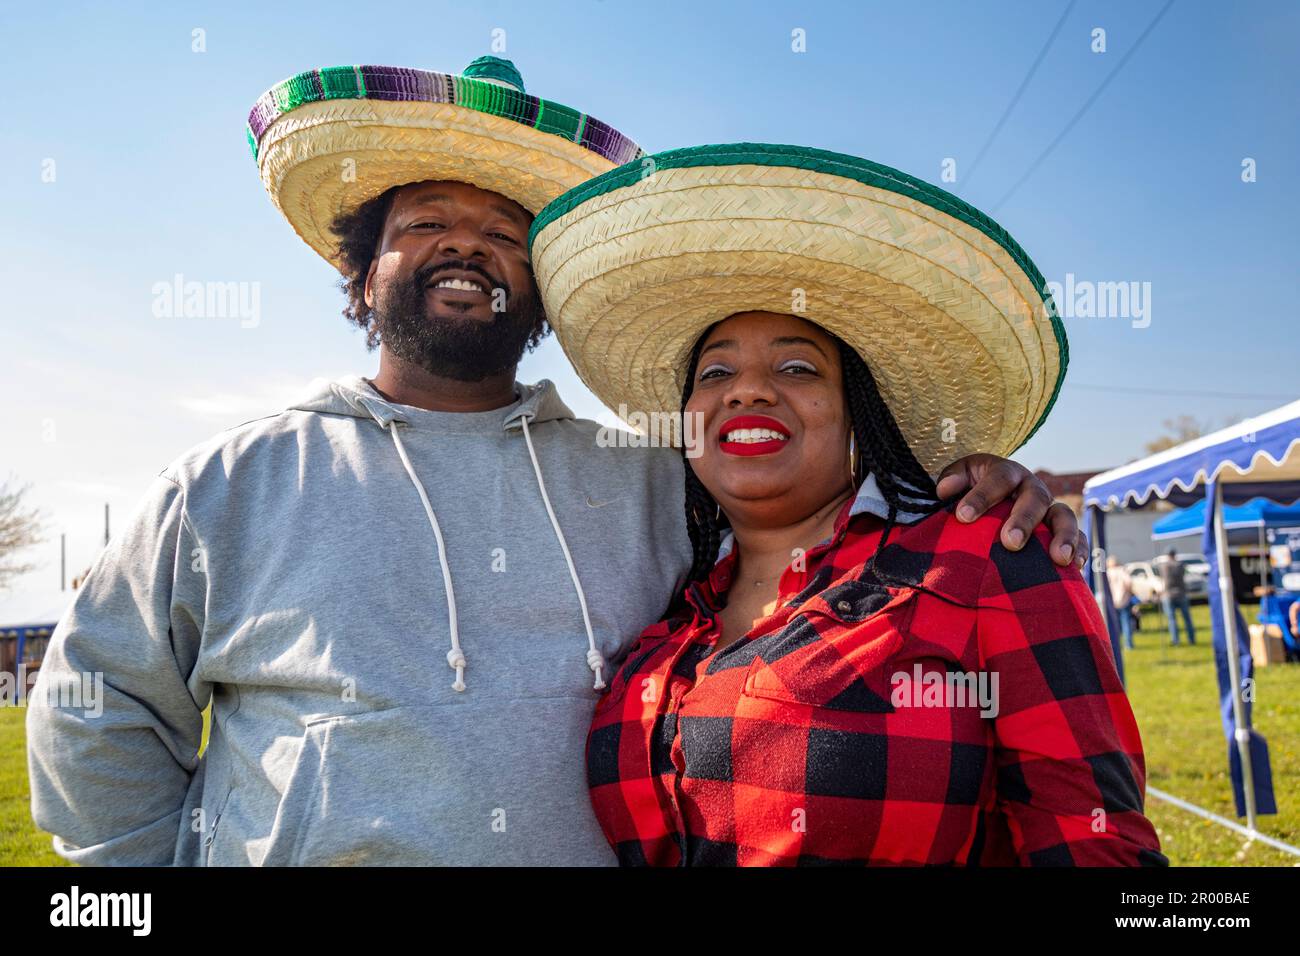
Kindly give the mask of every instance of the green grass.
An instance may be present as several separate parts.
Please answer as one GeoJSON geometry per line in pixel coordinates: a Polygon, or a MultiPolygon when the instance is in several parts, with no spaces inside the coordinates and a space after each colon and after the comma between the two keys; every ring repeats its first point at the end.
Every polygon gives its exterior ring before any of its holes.
{"type": "MultiPolygon", "coordinates": [[[[31,818],[25,735],[26,707],[0,706],[0,867],[29,866],[72,866],[52,850],[52,837],[38,829],[31,818]]],[[[204,726],[200,753],[207,745],[210,709],[204,711],[204,726]]]]}
{"type": "MultiPolygon", "coordinates": [[[[1230,819],[1236,819],[1227,772],[1227,752],[1219,718],[1207,606],[1193,606],[1193,617],[1199,636],[1196,647],[1167,647],[1168,633],[1159,614],[1147,613],[1135,650],[1126,654],[1128,688],[1143,740],[1150,785],[1230,819]]],[[[1258,668],[1254,726],[1268,738],[1279,814],[1259,818],[1262,832],[1293,845],[1300,845],[1300,664],[1258,668]]],[[[0,866],[55,865],[65,863],[51,851],[50,837],[36,829],[31,819],[27,778],[23,708],[0,707],[0,866]]],[[[1256,842],[1248,846],[1244,837],[1149,795],[1145,811],[1159,832],[1163,850],[1174,865],[1245,866],[1294,866],[1300,859],[1256,842]]]]}
{"type": "MultiPolygon", "coordinates": [[[[1149,785],[1231,820],[1237,819],[1227,769],[1227,745],[1218,711],[1218,693],[1211,646],[1208,605],[1193,605],[1192,614],[1198,637],[1197,646],[1168,647],[1168,630],[1160,613],[1145,613],[1143,630],[1135,637],[1136,648],[1125,655],[1127,688],[1143,741],[1149,785]]],[[[1255,669],[1257,689],[1252,724],[1268,740],[1278,814],[1258,817],[1259,831],[1295,846],[1300,844],[1300,664],[1276,664],[1255,669]]],[[[1160,834],[1163,850],[1174,865],[1207,865],[1292,866],[1300,864],[1299,858],[1256,842],[1248,846],[1245,837],[1149,795],[1145,810],[1160,834]]],[[[1250,622],[1254,608],[1245,608],[1242,615],[1250,622]]]]}
{"type": "Polygon", "coordinates": [[[25,707],[2,706],[0,710],[0,866],[31,866],[70,865],[52,851],[50,836],[37,829],[31,818],[25,746],[25,707]]]}

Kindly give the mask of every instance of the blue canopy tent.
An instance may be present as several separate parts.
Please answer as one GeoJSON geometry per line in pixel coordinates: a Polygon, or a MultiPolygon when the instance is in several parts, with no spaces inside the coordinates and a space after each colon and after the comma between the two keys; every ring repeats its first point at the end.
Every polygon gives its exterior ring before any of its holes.
{"type": "Polygon", "coordinates": [[[1245,624],[1237,608],[1229,567],[1225,505],[1241,505],[1257,497],[1288,506],[1300,500],[1300,405],[1299,401],[1094,477],[1084,485],[1085,525],[1093,545],[1093,556],[1084,570],[1107,620],[1116,660],[1121,658],[1117,617],[1105,579],[1104,514],[1162,498],[1182,507],[1204,502],[1203,550],[1210,565],[1209,597],[1223,720],[1238,816],[1246,816],[1249,829],[1255,831],[1257,813],[1276,813],[1266,740],[1251,727],[1253,668],[1245,624]]]}
{"type": "MultiPolygon", "coordinates": [[[[1264,498],[1255,498],[1241,505],[1223,507],[1224,527],[1229,534],[1230,543],[1236,540],[1246,543],[1258,537],[1257,531],[1266,528],[1300,527],[1300,504],[1283,506],[1264,498]],[[1233,535],[1234,530],[1256,532],[1251,534],[1233,535]]],[[[1193,505],[1173,511],[1156,521],[1152,527],[1153,541],[1204,533],[1206,501],[1202,499],[1193,505]]]]}
{"type": "MultiPolygon", "coordinates": [[[[1223,507],[1224,527],[1229,548],[1238,555],[1250,549],[1258,556],[1258,570],[1243,571],[1235,577],[1234,586],[1250,588],[1249,577],[1258,574],[1260,586],[1266,589],[1260,600],[1259,622],[1276,626],[1281,633],[1283,641],[1292,656],[1300,656],[1300,641],[1290,633],[1288,613],[1290,605],[1300,598],[1300,587],[1287,587],[1286,569],[1290,566],[1290,549],[1284,546],[1286,562],[1270,562],[1273,540],[1286,541],[1289,536],[1300,534],[1300,504],[1282,505],[1264,498],[1254,498],[1242,505],[1223,507]]],[[[1206,501],[1202,500],[1193,505],[1173,511],[1156,521],[1152,527],[1152,539],[1160,542],[1204,533],[1206,501]]]]}

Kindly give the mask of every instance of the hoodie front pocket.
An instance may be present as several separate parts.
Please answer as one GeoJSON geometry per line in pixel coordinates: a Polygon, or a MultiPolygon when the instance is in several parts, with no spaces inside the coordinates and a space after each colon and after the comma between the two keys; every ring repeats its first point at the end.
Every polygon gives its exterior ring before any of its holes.
{"type": "Polygon", "coordinates": [[[262,863],[266,865],[540,865],[608,860],[608,849],[591,815],[581,755],[592,713],[590,697],[496,700],[404,707],[320,719],[307,724],[298,757],[278,807],[262,863]]]}

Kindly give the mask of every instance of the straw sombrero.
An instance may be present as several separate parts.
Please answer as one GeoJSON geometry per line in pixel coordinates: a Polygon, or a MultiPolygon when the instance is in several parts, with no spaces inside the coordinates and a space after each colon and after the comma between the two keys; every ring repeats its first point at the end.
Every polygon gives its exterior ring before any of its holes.
{"type": "Polygon", "coordinates": [[[970,452],[1008,455],[1032,436],[1054,402],[1068,362],[1067,340],[1041,275],[1019,245],[991,219],[942,189],[871,161],[810,148],[744,143],[679,149],[641,158],[594,179],[551,202],[535,219],[529,237],[534,270],[552,328],[585,384],[611,409],[649,415],[678,412],[690,349],[706,327],[737,312],[759,310],[800,315],[842,338],[863,356],[917,458],[930,473],[970,452]]]}
{"type": "Polygon", "coordinates": [[[480,56],[460,75],[382,66],[340,66],[302,72],[271,88],[259,98],[248,118],[247,135],[266,190],[294,229],[313,249],[337,267],[336,240],[328,228],[333,219],[394,186],[424,180],[455,180],[504,195],[534,214],[565,191],[644,153],[637,144],[601,121],[563,105],[526,94],[520,74],[509,60],[480,56]]]}

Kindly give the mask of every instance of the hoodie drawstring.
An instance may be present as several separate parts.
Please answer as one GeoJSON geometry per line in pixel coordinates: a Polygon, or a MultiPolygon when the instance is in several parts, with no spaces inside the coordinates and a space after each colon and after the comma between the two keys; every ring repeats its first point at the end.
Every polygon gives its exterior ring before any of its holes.
{"type": "Polygon", "coordinates": [[[564,555],[580,604],[589,647],[587,655],[588,664],[595,674],[594,690],[603,690],[606,686],[603,676],[604,659],[596,647],[585,596],[572,557],[548,496],[528,427],[528,416],[524,415],[520,419],[529,453],[542,497],[556,536],[564,555]]]}
{"type": "Polygon", "coordinates": [[[400,439],[398,422],[389,422],[388,427],[400,458],[410,479],[418,493],[435,536],[448,605],[451,648],[447,655],[448,665],[456,671],[456,679],[452,686],[454,690],[461,692],[465,691],[464,672],[467,663],[459,641],[456,604],[443,536],[425,489],[416,474],[400,439]]]}

